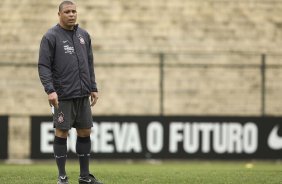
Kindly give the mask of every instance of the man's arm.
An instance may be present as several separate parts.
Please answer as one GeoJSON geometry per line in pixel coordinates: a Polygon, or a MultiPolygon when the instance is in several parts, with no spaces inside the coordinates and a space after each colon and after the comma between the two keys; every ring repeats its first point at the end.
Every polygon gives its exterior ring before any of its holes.
{"type": "Polygon", "coordinates": [[[96,103],[98,99],[98,92],[97,85],[95,80],[94,63],[94,59],[92,49],[91,39],[89,35],[89,51],[88,55],[89,69],[91,80],[91,106],[94,106],[96,103]]]}
{"type": "Polygon", "coordinates": [[[51,106],[51,103],[53,106],[58,107],[58,98],[53,85],[52,70],[52,64],[54,56],[54,46],[44,35],[41,41],[39,53],[38,70],[40,79],[42,84],[44,87],[45,91],[48,95],[48,99],[51,106]]]}
{"type": "Polygon", "coordinates": [[[97,85],[95,79],[94,64],[94,60],[92,48],[91,39],[89,35],[88,34],[89,39],[88,37],[89,41],[88,50],[88,57],[89,69],[91,80],[91,92],[98,92],[97,87],[97,85]]]}

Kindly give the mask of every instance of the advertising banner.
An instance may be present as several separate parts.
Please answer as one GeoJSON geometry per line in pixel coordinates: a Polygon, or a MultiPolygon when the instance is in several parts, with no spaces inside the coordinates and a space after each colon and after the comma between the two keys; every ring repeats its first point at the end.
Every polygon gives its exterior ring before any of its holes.
{"type": "Polygon", "coordinates": [[[0,116],[0,159],[7,159],[8,157],[8,117],[6,116],[0,116]]]}
{"type": "MultiPolygon", "coordinates": [[[[92,143],[92,157],[99,159],[202,159],[282,159],[282,117],[199,117],[175,116],[95,116],[91,135],[92,143]]],[[[32,117],[31,158],[42,159],[49,158],[53,158],[53,145],[54,131],[51,117],[32,117]]],[[[76,157],[75,149],[76,139],[76,132],[74,128],[69,132],[68,145],[68,157],[72,158],[76,157]]]]}

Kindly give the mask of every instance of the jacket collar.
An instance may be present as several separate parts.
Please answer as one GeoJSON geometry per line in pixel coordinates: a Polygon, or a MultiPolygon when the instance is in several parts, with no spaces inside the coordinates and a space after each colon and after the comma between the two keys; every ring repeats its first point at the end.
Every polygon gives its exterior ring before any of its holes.
{"type": "MultiPolygon", "coordinates": [[[[79,24],[75,24],[74,27],[73,31],[76,32],[78,28],[79,24]]],[[[62,26],[61,28],[61,26],[58,22],[57,26],[62,29],[65,30],[62,26]]]]}

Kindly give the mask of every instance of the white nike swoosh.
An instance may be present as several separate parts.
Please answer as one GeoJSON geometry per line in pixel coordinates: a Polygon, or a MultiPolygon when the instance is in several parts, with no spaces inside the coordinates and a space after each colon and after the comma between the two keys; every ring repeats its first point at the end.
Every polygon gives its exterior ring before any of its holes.
{"type": "Polygon", "coordinates": [[[278,125],[274,127],[270,133],[268,139],[268,145],[271,149],[276,150],[282,149],[282,136],[281,138],[278,134],[279,127],[278,125]]]}
{"type": "Polygon", "coordinates": [[[62,158],[66,156],[56,156],[55,154],[55,158],[62,158]]]}
{"type": "Polygon", "coordinates": [[[66,176],[62,177],[62,176],[59,177],[62,179],[66,179],[66,176]]]}
{"type": "Polygon", "coordinates": [[[88,180],[80,179],[82,181],[89,183],[91,183],[91,180],[89,178],[88,180]]]}

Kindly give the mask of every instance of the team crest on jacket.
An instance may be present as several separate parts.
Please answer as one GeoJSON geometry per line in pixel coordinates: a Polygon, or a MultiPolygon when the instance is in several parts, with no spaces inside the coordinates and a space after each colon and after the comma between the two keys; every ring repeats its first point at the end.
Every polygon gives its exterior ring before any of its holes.
{"type": "Polygon", "coordinates": [[[61,111],[59,114],[58,112],[58,123],[63,123],[64,121],[64,115],[61,111]]]}
{"type": "Polygon", "coordinates": [[[79,37],[79,38],[81,44],[85,44],[85,42],[83,38],[84,37],[79,37]]]}

